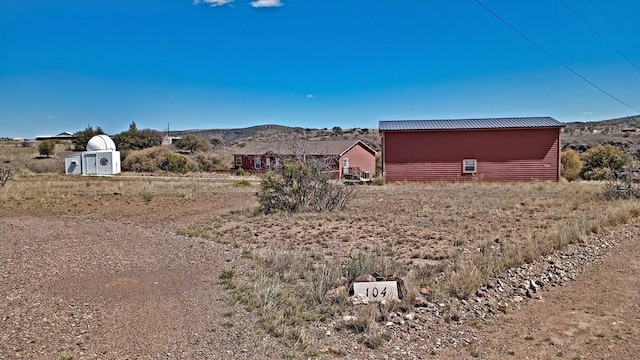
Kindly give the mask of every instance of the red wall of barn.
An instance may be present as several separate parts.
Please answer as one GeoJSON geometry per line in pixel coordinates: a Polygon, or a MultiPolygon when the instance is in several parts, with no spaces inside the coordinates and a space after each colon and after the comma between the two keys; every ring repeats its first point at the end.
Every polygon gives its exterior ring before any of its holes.
{"type": "Polygon", "coordinates": [[[368,171],[371,175],[372,178],[375,173],[375,155],[372,154],[360,145],[356,145],[344,154],[340,159],[340,174],[343,170],[343,159],[348,157],[349,161],[349,167],[357,167],[364,171],[368,171]]]}
{"type": "Polygon", "coordinates": [[[541,129],[503,129],[481,130],[384,132],[383,146],[384,172],[386,181],[460,181],[478,179],[493,181],[559,180],[559,128],[543,128],[541,129]],[[462,174],[462,159],[477,159],[477,174],[462,174]]]}

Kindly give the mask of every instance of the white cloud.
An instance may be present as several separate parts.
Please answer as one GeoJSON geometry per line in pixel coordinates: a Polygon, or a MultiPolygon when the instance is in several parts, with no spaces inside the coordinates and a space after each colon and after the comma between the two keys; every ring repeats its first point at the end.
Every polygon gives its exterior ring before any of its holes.
{"type": "Polygon", "coordinates": [[[593,114],[593,112],[587,111],[586,111],[581,114],[585,115],[589,115],[593,114]]]}
{"type": "Polygon", "coordinates": [[[306,98],[310,99],[314,99],[316,97],[312,94],[308,94],[307,93],[306,98]]]}
{"type": "Polygon", "coordinates": [[[263,7],[280,7],[284,5],[281,0],[255,0],[250,3],[252,7],[258,8],[263,7]]]}
{"type": "Polygon", "coordinates": [[[207,4],[212,7],[220,6],[230,4],[235,0],[193,0],[193,4],[197,5],[201,3],[207,4]]]}

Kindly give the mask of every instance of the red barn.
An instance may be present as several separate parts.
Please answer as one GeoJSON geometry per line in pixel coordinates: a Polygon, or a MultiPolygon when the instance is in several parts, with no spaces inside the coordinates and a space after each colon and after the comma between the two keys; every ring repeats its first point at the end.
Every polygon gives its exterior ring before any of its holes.
{"type": "Polygon", "coordinates": [[[565,125],[550,117],[528,117],[524,118],[504,118],[396,121],[381,121],[379,127],[382,137],[383,174],[386,181],[462,181],[475,179],[493,181],[526,181],[535,180],[558,181],[560,177],[560,130],[565,125]]]}
{"type": "Polygon", "coordinates": [[[244,147],[234,151],[234,168],[257,172],[262,172],[279,169],[283,161],[290,160],[300,160],[304,161],[315,160],[322,161],[332,178],[366,180],[370,179],[375,172],[375,156],[377,152],[360,140],[320,140],[314,141],[302,140],[296,141],[250,142],[244,147]]]}

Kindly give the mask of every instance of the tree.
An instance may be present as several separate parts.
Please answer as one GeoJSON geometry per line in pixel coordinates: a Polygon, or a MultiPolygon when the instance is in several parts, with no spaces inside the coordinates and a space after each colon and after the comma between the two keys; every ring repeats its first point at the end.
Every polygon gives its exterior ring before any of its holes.
{"type": "Polygon", "coordinates": [[[48,158],[52,155],[54,154],[55,148],[56,143],[52,140],[45,140],[40,143],[38,147],[39,153],[39,155],[44,156],[48,158]]]}
{"type": "Polygon", "coordinates": [[[101,135],[105,134],[103,130],[99,127],[94,130],[92,126],[87,126],[83,131],[79,131],[74,134],[74,138],[72,141],[74,145],[75,150],[82,151],[86,150],[86,146],[91,138],[97,135],[101,135]]]}
{"type": "Polygon", "coordinates": [[[567,150],[562,152],[561,157],[561,176],[570,181],[576,180],[580,177],[580,173],[583,167],[583,163],[578,154],[572,149],[567,150]]]}
{"type": "Polygon", "coordinates": [[[175,147],[179,149],[186,150],[192,153],[199,151],[206,151],[211,150],[211,143],[204,138],[203,137],[191,134],[189,134],[184,136],[178,140],[174,143],[175,147]]]}
{"type": "Polygon", "coordinates": [[[606,144],[608,145],[599,145],[594,147],[583,153],[582,158],[584,165],[581,172],[581,176],[585,179],[590,180],[605,180],[614,176],[623,170],[624,166],[630,161],[630,156],[618,147],[606,144]]]}
{"type": "Polygon", "coordinates": [[[149,129],[138,130],[134,121],[130,125],[128,130],[114,136],[113,140],[119,150],[139,150],[152,147],[157,146],[162,144],[162,134],[157,131],[149,129]]]}

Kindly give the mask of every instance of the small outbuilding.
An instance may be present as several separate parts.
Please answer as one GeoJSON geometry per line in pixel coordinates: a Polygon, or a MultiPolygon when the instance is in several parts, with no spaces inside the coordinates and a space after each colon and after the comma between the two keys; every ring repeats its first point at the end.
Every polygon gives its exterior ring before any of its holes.
{"type": "Polygon", "coordinates": [[[298,141],[280,141],[266,142],[260,141],[250,142],[243,147],[238,149],[234,153],[234,168],[255,172],[276,171],[280,169],[283,162],[288,160],[297,161],[322,161],[331,177],[339,179],[369,180],[375,172],[375,161],[376,151],[360,140],[300,140],[298,141]]]}
{"type": "Polygon", "coordinates": [[[65,158],[65,174],[98,175],[114,175],[121,172],[120,152],[116,150],[115,144],[111,138],[106,135],[96,135],[89,140],[86,147],[86,151],[79,154],[70,155],[65,158]]]}
{"type": "Polygon", "coordinates": [[[388,121],[380,121],[379,128],[382,138],[382,157],[383,175],[386,181],[459,181],[476,180],[499,181],[529,181],[533,180],[558,181],[560,177],[560,132],[565,125],[550,117],[522,117],[510,118],[388,121]]]}

